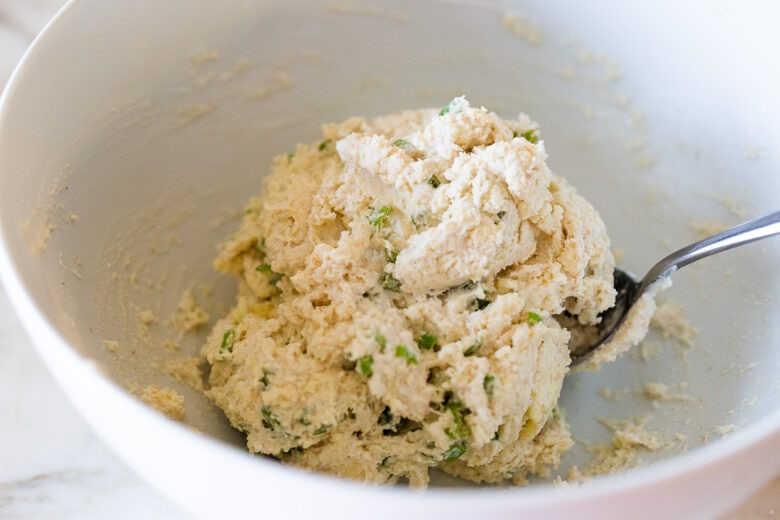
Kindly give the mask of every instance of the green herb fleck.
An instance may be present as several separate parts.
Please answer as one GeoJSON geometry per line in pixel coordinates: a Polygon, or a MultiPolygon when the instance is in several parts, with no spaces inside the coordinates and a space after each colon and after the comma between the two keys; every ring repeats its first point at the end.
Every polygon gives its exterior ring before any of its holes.
{"type": "Polygon", "coordinates": [[[391,457],[387,456],[383,458],[379,465],[381,467],[385,467],[387,464],[390,458],[391,457]]]}
{"type": "Polygon", "coordinates": [[[371,377],[373,373],[372,369],[373,361],[373,355],[366,355],[359,358],[357,363],[358,369],[360,373],[367,377],[371,377]]]}
{"type": "Polygon", "coordinates": [[[520,135],[516,132],[518,131],[513,131],[512,134],[513,134],[512,137],[515,138],[516,138],[520,135]]]}
{"type": "Polygon", "coordinates": [[[486,395],[491,396],[494,394],[496,378],[493,375],[489,374],[484,377],[483,383],[483,387],[485,391],[486,395]]]}
{"type": "Polygon", "coordinates": [[[375,333],[373,337],[375,342],[380,346],[380,351],[383,353],[387,345],[387,340],[385,336],[383,334],[379,333],[375,333]]]}
{"type": "Polygon", "coordinates": [[[310,425],[311,423],[305,416],[305,411],[303,416],[302,414],[298,419],[298,422],[303,425],[306,426],[310,425]]]}
{"type": "Polygon", "coordinates": [[[271,270],[271,265],[268,263],[262,263],[256,267],[256,271],[259,272],[270,272],[271,270]]]}
{"type": "Polygon", "coordinates": [[[382,287],[385,289],[397,292],[400,291],[401,286],[401,282],[397,279],[390,273],[386,273],[382,280],[382,287]]]}
{"type": "Polygon", "coordinates": [[[227,329],[223,334],[219,353],[223,354],[226,352],[232,353],[234,345],[235,333],[233,329],[227,329]]]}
{"type": "Polygon", "coordinates": [[[263,372],[263,376],[259,379],[259,382],[263,385],[263,389],[267,388],[269,386],[270,382],[270,381],[268,377],[269,375],[273,375],[274,373],[273,371],[265,368],[262,369],[263,372]]]}
{"type": "Polygon", "coordinates": [[[231,426],[239,431],[244,434],[249,433],[250,429],[249,425],[243,422],[239,423],[232,423],[231,421],[231,426]]]}
{"type": "Polygon", "coordinates": [[[261,411],[263,418],[262,423],[265,428],[274,431],[277,427],[281,426],[280,421],[269,406],[264,405],[261,409],[261,411]]]}
{"type": "Polygon", "coordinates": [[[390,206],[383,206],[379,208],[369,207],[369,217],[368,215],[369,224],[373,226],[380,232],[386,223],[387,217],[390,213],[392,209],[390,206]]]}
{"type": "Polygon", "coordinates": [[[416,230],[419,230],[428,227],[429,223],[429,214],[425,211],[421,211],[411,216],[411,220],[416,230]]]}
{"type": "Polygon", "coordinates": [[[289,163],[290,162],[294,159],[295,153],[293,152],[289,152],[286,157],[289,163]]]}
{"type": "MultiPolygon", "coordinates": [[[[444,412],[445,408],[443,404],[434,401],[430,401],[429,403],[429,407],[434,410],[438,412],[444,412]]],[[[429,375],[429,379],[430,379],[432,375],[430,372],[429,375]]]]}
{"type": "Polygon", "coordinates": [[[394,417],[390,407],[386,406],[385,407],[379,416],[376,424],[382,425],[391,424],[393,421],[394,417]]]}
{"type": "Polygon", "coordinates": [[[529,323],[533,325],[542,321],[542,317],[538,314],[535,312],[531,311],[527,313],[527,319],[529,323]]]}
{"type": "Polygon", "coordinates": [[[325,433],[329,430],[330,426],[331,425],[323,424],[320,426],[312,432],[312,435],[320,435],[325,433]]]}
{"type": "MultiPolygon", "coordinates": [[[[296,454],[304,453],[303,452],[303,448],[300,446],[296,446],[289,449],[290,450],[282,451],[280,454],[280,458],[283,457],[290,457],[296,454]]],[[[295,438],[299,438],[299,436],[295,436],[295,438]]]]}
{"type": "Polygon", "coordinates": [[[441,184],[441,181],[434,175],[430,175],[432,176],[429,176],[426,182],[434,188],[438,188],[441,184]]]}
{"type": "Polygon", "coordinates": [[[529,142],[535,144],[538,142],[538,135],[534,129],[531,129],[521,134],[521,136],[529,142]]]}
{"type": "Polygon", "coordinates": [[[457,108],[455,104],[458,99],[459,98],[454,98],[450,103],[439,112],[439,116],[442,116],[449,113],[457,113],[460,111],[454,111],[452,110],[457,108]]]}
{"type": "Polygon", "coordinates": [[[318,149],[321,152],[325,150],[330,144],[332,141],[332,139],[326,139],[319,144],[318,149]]]}
{"type": "Polygon", "coordinates": [[[506,214],[506,211],[502,210],[498,212],[497,215],[496,215],[499,220],[502,220],[506,214]]]}
{"type": "Polygon", "coordinates": [[[496,430],[492,439],[494,441],[498,441],[500,439],[500,435],[498,430],[496,430]]]}
{"type": "Polygon", "coordinates": [[[432,350],[436,347],[437,343],[437,336],[433,335],[426,332],[422,332],[417,339],[417,343],[420,348],[426,350],[432,350]]]}
{"type": "Polygon", "coordinates": [[[405,345],[401,344],[396,346],[395,351],[395,356],[401,358],[406,359],[408,364],[418,364],[419,362],[417,357],[415,353],[409,350],[409,348],[405,345]]]}
{"type": "Polygon", "coordinates": [[[395,263],[397,257],[400,252],[397,250],[391,249],[387,249],[386,252],[387,261],[390,263],[395,263]]]}
{"type": "Polygon", "coordinates": [[[457,459],[463,455],[467,449],[465,441],[460,441],[453,443],[442,455],[443,460],[449,462],[453,461],[457,459]]]}
{"type": "MultiPolygon", "coordinates": [[[[428,376],[426,380],[427,383],[436,386],[441,386],[448,379],[443,368],[437,367],[433,367],[429,369],[428,376]]],[[[428,404],[435,409],[438,405],[436,403],[432,402],[428,404]]]]}
{"type": "Polygon", "coordinates": [[[465,420],[465,416],[471,412],[463,403],[453,396],[450,396],[449,399],[446,399],[443,405],[445,409],[449,410],[453,419],[453,428],[449,428],[445,429],[445,433],[453,440],[460,440],[468,437],[471,433],[470,427],[468,425],[465,420]]]}
{"type": "Polygon", "coordinates": [[[259,255],[264,256],[266,255],[266,248],[265,239],[261,238],[258,243],[255,244],[255,248],[257,252],[259,255]]]}
{"type": "Polygon", "coordinates": [[[486,308],[491,302],[490,300],[482,298],[475,298],[470,304],[470,309],[480,311],[486,308]]]}
{"type": "Polygon", "coordinates": [[[411,145],[408,140],[402,139],[396,139],[396,140],[392,142],[392,145],[404,148],[411,146],[411,145]]]}
{"type": "Polygon", "coordinates": [[[474,355],[483,345],[483,343],[481,339],[477,339],[463,352],[464,356],[469,357],[474,355]]]}

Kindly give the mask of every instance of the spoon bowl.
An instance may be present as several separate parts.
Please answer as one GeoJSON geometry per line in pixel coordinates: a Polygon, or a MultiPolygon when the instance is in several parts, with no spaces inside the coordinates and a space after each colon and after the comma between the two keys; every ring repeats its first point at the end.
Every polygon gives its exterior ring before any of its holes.
{"type": "Polygon", "coordinates": [[[581,330],[574,332],[570,342],[571,362],[572,366],[578,365],[590,357],[603,345],[609,341],[624,322],[634,304],[652,287],[682,267],[714,254],[780,233],[780,210],[767,215],[745,222],[682,248],[670,254],[654,265],[638,283],[630,275],[619,269],[615,269],[613,277],[616,292],[615,305],[601,313],[599,322],[594,325],[580,326],[581,330]]]}

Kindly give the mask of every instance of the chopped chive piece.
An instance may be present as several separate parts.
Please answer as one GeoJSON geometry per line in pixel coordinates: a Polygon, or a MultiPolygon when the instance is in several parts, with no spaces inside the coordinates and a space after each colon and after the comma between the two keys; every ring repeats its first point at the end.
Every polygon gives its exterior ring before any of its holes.
{"type": "MultiPolygon", "coordinates": [[[[289,457],[293,456],[297,454],[303,453],[303,448],[300,446],[296,446],[289,449],[290,450],[283,451],[279,454],[280,458],[283,457],[289,457]]],[[[297,435],[296,438],[298,437],[297,435]]]]}
{"type": "Polygon", "coordinates": [[[379,333],[375,333],[373,337],[375,341],[380,347],[380,352],[384,352],[385,349],[387,344],[387,340],[385,336],[383,334],[379,333]]]}
{"type": "Polygon", "coordinates": [[[473,310],[478,310],[480,311],[486,308],[491,302],[490,300],[481,298],[475,298],[470,304],[470,308],[473,310]]]}
{"type": "Polygon", "coordinates": [[[498,441],[500,439],[500,435],[498,430],[496,430],[492,439],[490,440],[494,441],[498,441]]]}
{"type": "Polygon", "coordinates": [[[449,410],[452,416],[454,428],[449,428],[445,429],[445,433],[453,440],[459,440],[468,437],[471,433],[470,427],[468,425],[465,420],[465,416],[469,414],[470,410],[460,401],[456,398],[450,397],[443,405],[445,409],[449,410]]]}
{"type": "Polygon", "coordinates": [[[542,321],[542,317],[538,314],[535,312],[529,311],[527,314],[527,319],[529,323],[533,325],[542,321]]]}
{"type": "Polygon", "coordinates": [[[390,273],[386,273],[382,280],[382,287],[388,290],[394,291],[396,292],[400,291],[401,282],[397,279],[390,273]]]}
{"type": "Polygon", "coordinates": [[[399,251],[397,250],[393,250],[390,249],[386,250],[386,256],[389,263],[395,263],[396,260],[399,253],[399,251]]]}
{"type": "Polygon", "coordinates": [[[429,217],[427,211],[422,211],[412,215],[411,220],[416,230],[419,230],[428,227],[429,223],[429,217]]]}
{"type": "Polygon", "coordinates": [[[494,394],[496,380],[494,375],[489,374],[484,377],[483,383],[483,387],[485,391],[486,395],[491,396],[494,394]]]}
{"type": "Polygon", "coordinates": [[[392,142],[392,145],[404,148],[411,146],[411,145],[408,140],[402,139],[396,139],[396,140],[392,142]]]}
{"type": "Polygon", "coordinates": [[[321,152],[325,150],[329,145],[332,141],[332,139],[326,139],[319,144],[318,149],[321,152]]]}
{"type": "Polygon", "coordinates": [[[396,346],[395,351],[395,356],[401,358],[406,359],[408,364],[419,364],[418,358],[414,352],[410,351],[406,345],[401,344],[396,346]]]}
{"type": "Polygon", "coordinates": [[[536,132],[536,130],[532,129],[521,134],[521,136],[529,142],[535,144],[538,142],[538,136],[536,132]]]}
{"type": "Polygon", "coordinates": [[[383,425],[392,423],[394,418],[393,414],[391,410],[387,405],[385,407],[379,416],[377,422],[377,424],[383,425]]]}
{"type": "Polygon", "coordinates": [[[454,98],[454,99],[450,101],[450,103],[446,106],[439,112],[439,116],[442,116],[449,113],[456,113],[460,112],[456,104],[458,100],[458,98],[454,98]],[[452,110],[455,109],[455,111],[452,110]]]}
{"type": "Polygon", "coordinates": [[[387,456],[383,458],[379,465],[381,467],[382,467],[386,466],[388,461],[389,461],[390,457],[388,456],[387,456]]]}
{"type": "MultiPolygon", "coordinates": [[[[439,367],[433,367],[429,369],[428,376],[426,382],[435,386],[440,386],[448,379],[443,369],[439,367]]],[[[432,401],[430,404],[432,407],[436,407],[438,405],[432,401]]]]}
{"type": "Polygon", "coordinates": [[[441,184],[441,181],[434,175],[430,175],[432,176],[429,176],[426,182],[434,188],[438,188],[441,184]]]}
{"type": "Polygon", "coordinates": [[[303,425],[306,426],[310,425],[312,423],[307,419],[306,419],[305,415],[301,415],[298,419],[298,422],[303,425]]]}
{"type": "Polygon", "coordinates": [[[219,353],[223,353],[227,352],[232,353],[234,344],[235,334],[234,329],[227,329],[223,334],[219,353]]]}
{"type": "Polygon", "coordinates": [[[320,435],[325,433],[329,430],[330,426],[331,425],[323,424],[321,426],[316,429],[311,433],[314,435],[320,435]]]}
{"type": "Polygon", "coordinates": [[[426,350],[433,350],[437,343],[437,337],[433,335],[426,332],[422,332],[417,339],[417,343],[420,348],[426,350]]]}
{"type": "Polygon", "coordinates": [[[465,442],[461,440],[454,443],[445,451],[442,455],[443,460],[448,462],[456,460],[464,454],[467,448],[465,442]]]}
{"type": "Polygon", "coordinates": [[[276,415],[274,414],[269,406],[264,405],[261,409],[261,411],[263,418],[262,425],[267,429],[274,431],[277,426],[278,428],[281,424],[280,421],[276,415]]]}
{"type": "Polygon", "coordinates": [[[256,267],[256,271],[261,272],[267,272],[271,271],[271,265],[268,263],[263,263],[256,267]]]}
{"type": "Polygon", "coordinates": [[[381,231],[384,226],[386,222],[387,217],[390,213],[392,208],[389,206],[383,206],[379,208],[369,207],[369,217],[368,215],[369,224],[375,227],[377,231],[381,231]]]}
{"type": "Polygon", "coordinates": [[[512,134],[513,134],[513,138],[516,138],[520,135],[515,131],[513,131],[512,134]]]}
{"type": "Polygon", "coordinates": [[[464,356],[469,357],[475,354],[483,345],[482,341],[481,339],[477,339],[463,352],[464,356]]]}
{"type": "Polygon", "coordinates": [[[438,412],[443,412],[445,409],[443,404],[438,402],[430,401],[429,403],[429,407],[434,410],[438,412]]]}
{"type": "Polygon", "coordinates": [[[263,375],[259,380],[259,382],[263,385],[263,389],[267,388],[269,386],[270,382],[269,378],[268,377],[269,375],[273,375],[274,373],[273,371],[265,368],[263,368],[263,375]]]}
{"type": "Polygon", "coordinates": [[[293,152],[289,152],[291,153],[288,153],[286,157],[287,157],[288,162],[292,161],[293,157],[294,159],[295,153],[293,152]]]}
{"type": "Polygon", "coordinates": [[[231,422],[231,426],[238,430],[239,431],[244,434],[249,433],[250,429],[250,427],[245,423],[235,423],[231,422]]]}
{"type": "Polygon", "coordinates": [[[359,372],[363,375],[367,377],[371,377],[373,373],[372,369],[373,361],[373,356],[369,355],[366,355],[359,358],[357,364],[359,372]]]}

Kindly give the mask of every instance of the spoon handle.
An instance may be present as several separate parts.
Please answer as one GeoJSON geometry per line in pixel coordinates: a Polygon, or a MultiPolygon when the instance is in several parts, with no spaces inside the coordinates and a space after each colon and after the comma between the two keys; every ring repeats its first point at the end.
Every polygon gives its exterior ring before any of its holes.
{"type": "Polygon", "coordinates": [[[641,281],[639,289],[635,295],[635,299],[657,281],[670,275],[678,269],[708,256],[745,244],[774,235],[780,234],[780,211],[776,211],[767,215],[745,222],[682,248],[668,255],[652,267],[641,281]]]}

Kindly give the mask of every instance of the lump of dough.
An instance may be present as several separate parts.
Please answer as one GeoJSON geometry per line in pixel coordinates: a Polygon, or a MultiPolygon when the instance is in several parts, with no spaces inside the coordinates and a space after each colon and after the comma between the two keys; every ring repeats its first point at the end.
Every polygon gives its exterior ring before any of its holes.
{"type": "Polygon", "coordinates": [[[258,197],[251,201],[239,231],[221,247],[215,266],[241,280],[236,305],[214,328],[203,351],[211,366],[208,394],[236,427],[246,433],[248,448],[306,468],[361,480],[384,483],[406,478],[412,486],[426,486],[431,467],[478,482],[524,481],[529,473],[543,474],[573,442],[555,407],[569,363],[569,332],[555,318],[567,311],[584,324],[597,322],[599,313],[614,304],[613,260],[605,227],[598,214],[566,181],[550,172],[536,126],[526,115],[510,121],[458,97],[443,110],[407,111],[370,120],[358,118],[324,126],[321,142],[298,146],[294,154],[277,157],[258,197]]]}

